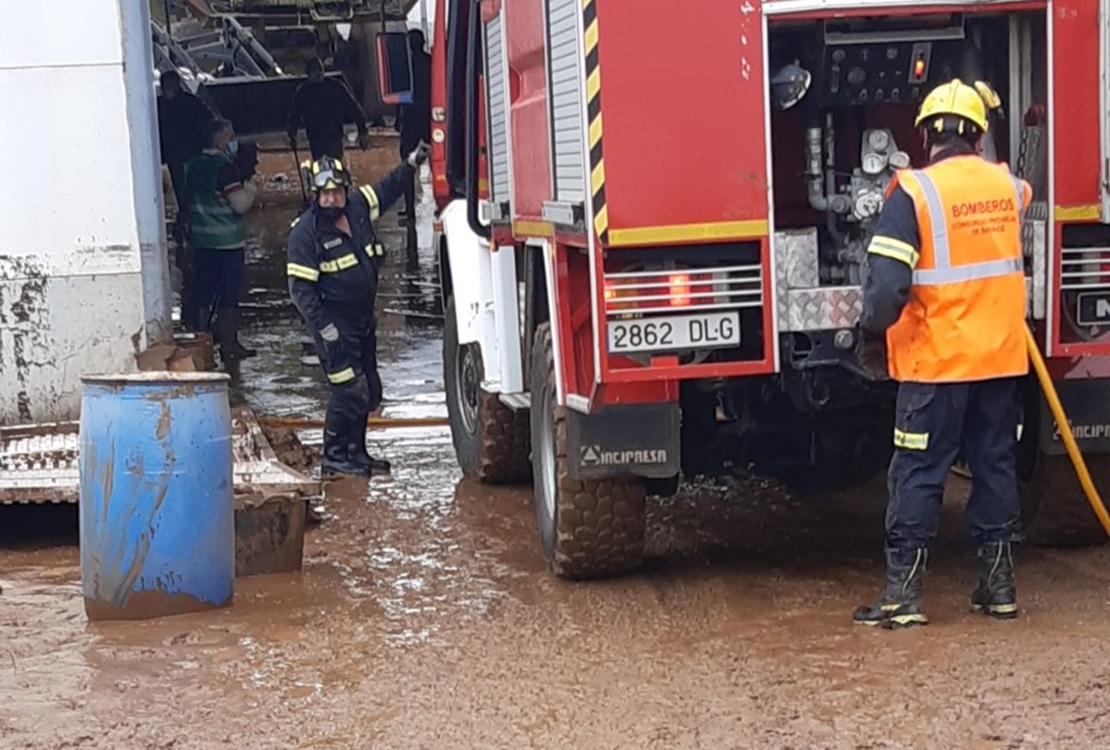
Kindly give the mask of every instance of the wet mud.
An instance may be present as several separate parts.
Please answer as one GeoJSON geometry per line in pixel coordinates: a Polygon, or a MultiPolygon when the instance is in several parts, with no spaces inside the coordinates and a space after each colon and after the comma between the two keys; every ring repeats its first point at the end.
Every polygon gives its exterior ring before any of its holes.
{"type": "MultiPolygon", "coordinates": [[[[550,576],[541,560],[530,488],[488,488],[460,479],[446,427],[371,430],[369,450],[393,462],[392,476],[327,482],[320,523],[307,528],[301,571],[237,579],[233,606],[207,612],[135,622],[91,622],[85,617],[74,531],[22,512],[0,517],[0,748],[170,749],[247,748],[429,748],[844,749],[1094,750],[1110,746],[1110,548],[1060,551],[1026,547],[1017,561],[1021,618],[998,623],[968,611],[975,575],[960,504],[967,486],[954,481],[926,578],[927,628],[891,633],[851,625],[851,609],[877,595],[882,573],[883,478],[854,492],[799,500],[769,482],[740,478],[722,484],[698,483],[669,499],[648,498],[648,560],[639,575],[612,580],[570,584],[550,576]]],[[[283,300],[282,257],[276,238],[291,215],[288,206],[258,216],[249,272],[252,288],[245,342],[262,353],[244,364],[244,398],[263,415],[321,418],[325,387],[316,372],[299,364],[298,322],[283,300]]],[[[421,316],[382,314],[380,328],[386,416],[443,416],[438,325],[421,316]]],[[[382,289],[393,293],[432,278],[430,249],[422,245],[418,272],[409,273],[395,216],[386,215],[388,243],[395,252],[382,289]]],[[[319,429],[295,430],[302,454],[319,450],[319,429]]]]}
{"type": "Polygon", "coordinates": [[[163,591],[149,590],[131,593],[123,606],[85,596],[84,601],[85,613],[90,621],[143,620],[206,611],[230,604],[230,601],[217,603],[205,602],[189,594],[169,594],[163,591]]]}

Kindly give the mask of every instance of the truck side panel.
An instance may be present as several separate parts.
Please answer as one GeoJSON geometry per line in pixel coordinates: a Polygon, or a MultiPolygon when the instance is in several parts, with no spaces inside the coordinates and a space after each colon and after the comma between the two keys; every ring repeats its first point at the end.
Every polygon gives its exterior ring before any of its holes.
{"type": "Polygon", "coordinates": [[[705,0],[684,4],[678,13],[673,3],[643,0],[633,3],[597,2],[605,190],[611,245],[646,244],[762,236],[767,234],[767,201],[763,45],[760,2],[737,3],[730,0],[705,0]]]}
{"type": "Polygon", "coordinates": [[[1110,354],[1110,275],[1110,227],[1098,224],[1102,217],[1104,166],[1102,157],[1103,97],[1105,55],[1102,50],[1106,31],[1100,28],[1103,0],[1058,0],[1050,6],[1051,63],[1050,134],[1052,147],[1053,213],[1055,228],[1050,258],[1049,355],[1055,357],[1100,354],[1110,354]]]}
{"type": "Polygon", "coordinates": [[[1052,84],[1054,93],[1051,105],[1054,109],[1053,118],[1056,131],[1053,135],[1055,150],[1054,176],[1056,217],[1058,221],[1086,220],[1098,221],[1100,213],[1100,188],[1101,164],[1097,156],[1100,152],[1100,99],[1098,95],[1100,79],[1098,2],[1090,0],[1058,0],[1052,5],[1053,61],[1052,84]]]}
{"type": "Polygon", "coordinates": [[[545,22],[542,2],[517,2],[506,5],[507,50],[510,72],[511,94],[511,128],[513,147],[514,217],[536,220],[541,219],[543,202],[551,199],[551,172],[544,34],[545,22]]]}

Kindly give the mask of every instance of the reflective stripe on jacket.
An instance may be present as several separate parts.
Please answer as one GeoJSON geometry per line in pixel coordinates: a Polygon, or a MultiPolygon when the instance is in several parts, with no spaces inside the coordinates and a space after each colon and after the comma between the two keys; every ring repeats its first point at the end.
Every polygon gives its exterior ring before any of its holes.
{"type": "Polygon", "coordinates": [[[1026,313],[1026,293],[1021,243],[1021,225],[1032,194],[1028,184],[1011,174],[1005,165],[993,164],[973,154],[945,159],[920,170],[898,171],[895,182],[914,201],[921,249],[884,237],[875,237],[868,252],[904,262],[913,270],[909,300],[896,323],[887,330],[889,369],[894,380],[918,382],[956,382],[1022,375],[1029,369],[1023,329],[1026,313]]]}
{"type": "Polygon", "coordinates": [[[314,331],[320,331],[330,323],[348,321],[360,326],[372,327],[379,268],[384,259],[384,249],[372,224],[403,195],[404,181],[412,178],[412,169],[402,164],[379,182],[350,189],[345,214],[349,223],[350,235],[341,232],[333,221],[322,218],[314,204],[293,223],[288,236],[286,272],[292,301],[314,331]]]}

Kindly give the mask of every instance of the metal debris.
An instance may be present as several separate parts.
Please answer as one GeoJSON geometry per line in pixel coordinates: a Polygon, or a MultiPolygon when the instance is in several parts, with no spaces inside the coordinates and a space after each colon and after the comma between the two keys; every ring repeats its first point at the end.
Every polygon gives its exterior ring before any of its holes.
{"type": "MultiPolygon", "coordinates": [[[[79,498],[79,421],[0,427],[0,505],[18,504],[77,503],[79,498]]],[[[236,491],[253,490],[294,492],[307,497],[319,496],[321,492],[320,482],[291,468],[280,461],[265,437],[254,413],[248,410],[236,410],[233,419],[234,486],[236,491]]]]}

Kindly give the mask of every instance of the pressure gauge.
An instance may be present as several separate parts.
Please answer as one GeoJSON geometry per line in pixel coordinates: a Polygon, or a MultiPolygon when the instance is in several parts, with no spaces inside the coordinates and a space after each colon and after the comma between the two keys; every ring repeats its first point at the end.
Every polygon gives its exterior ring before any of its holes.
{"type": "Polygon", "coordinates": [[[875,153],[869,153],[864,155],[862,162],[862,169],[865,174],[873,176],[881,173],[885,168],[887,161],[885,157],[881,154],[875,153]]]}
{"type": "Polygon", "coordinates": [[[889,162],[891,167],[895,169],[906,169],[910,167],[910,157],[905,151],[897,151],[889,156],[889,162]]]}
{"type": "Polygon", "coordinates": [[[857,195],[853,206],[854,212],[859,219],[867,219],[877,215],[881,211],[883,202],[882,195],[876,191],[866,191],[857,195]]]}
{"type": "Polygon", "coordinates": [[[871,148],[877,151],[885,151],[890,144],[889,134],[885,131],[880,130],[876,130],[869,133],[868,140],[871,148]]]}

